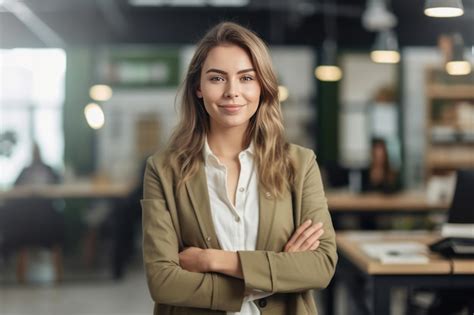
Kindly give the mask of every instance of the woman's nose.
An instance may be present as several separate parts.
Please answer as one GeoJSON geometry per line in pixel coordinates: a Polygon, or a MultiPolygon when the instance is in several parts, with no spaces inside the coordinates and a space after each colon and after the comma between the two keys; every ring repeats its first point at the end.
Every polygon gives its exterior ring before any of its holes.
{"type": "Polygon", "coordinates": [[[234,98],[239,96],[239,94],[237,84],[231,81],[228,81],[224,95],[225,98],[234,98]]]}

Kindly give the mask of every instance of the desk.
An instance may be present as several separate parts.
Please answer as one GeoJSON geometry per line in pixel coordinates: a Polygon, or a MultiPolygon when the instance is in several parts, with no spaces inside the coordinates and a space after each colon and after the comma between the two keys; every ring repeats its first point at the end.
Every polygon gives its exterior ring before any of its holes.
{"type": "Polygon", "coordinates": [[[121,198],[126,197],[133,187],[132,185],[128,184],[106,183],[96,183],[89,181],[85,182],[81,182],[58,184],[35,186],[18,186],[6,191],[0,191],[0,200],[30,198],[34,197],[43,198],[55,199],[66,198],[84,198],[88,199],[101,198],[121,198]]]}
{"type": "MultiPolygon", "coordinates": [[[[371,314],[390,314],[390,292],[393,287],[422,288],[467,288],[474,289],[474,259],[465,260],[457,259],[446,259],[434,253],[428,254],[429,262],[425,264],[383,264],[365,254],[360,247],[363,244],[371,242],[394,242],[407,241],[428,244],[437,240],[441,236],[427,232],[341,232],[337,234],[336,238],[340,260],[336,277],[336,281],[348,281],[347,275],[354,274],[361,275],[369,286],[367,312],[371,314]]],[[[363,291],[361,287],[358,291],[363,291]]]]}
{"type": "MultiPolygon", "coordinates": [[[[33,217],[37,212],[31,213],[31,215],[25,215],[25,210],[19,215],[15,209],[16,205],[28,203],[34,205],[37,200],[76,199],[92,200],[103,199],[108,201],[119,200],[117,201],[125,200],[132,192],[134,182],[127,184],[87,181],[79,181],[81,182],[35,186],[18,186],[6,191],[0,191],[0,223],[5,222],[23,222],[23,225],[29,227],[34,224],[24,218],[33,217]]],[[[114,223],[113,230],[113,237],[114,241],[113,252],[114,257],[113,264],[113,269],[123,268],[124,261],[121,257],[132,251],[133,241],[133,231],[129,232],[134,222],[126,222],[129,224],[123,224],[119,226],[118,223],[114,223]],[[127,230],[121,229],[122,225],[126,226],[127,230]],[[128,243],[124,243],[121,239],[125,239],[128,243]]],[[[90,224],[84,241],[85,251],[89,256],[90,262],[95,255],[96,247],[95,249],[97,223],[90,224]]],[[[0,237],[3,234],[9,235],[9,241],[13,244],[19,239],[23,239],[27,233],[31,233],[31,229],[24,229],[21,233],[11,232],[6,232],[8,226],[0,224],[0,237]]],[[[122,211],[120,207],[115,206],[111,208],[114,212],[113,218],[118,222],[126,221],[128,219],[126,211],[122,211]]],[[[93,216],[94,221],[99,222],[101,216],[105,218],[106,213],[93,216]]],[[[140,197],[136,197],[137,204],[140,197]]],[[[139,210],[139,206],[133,210],[139,210]]],[[[139,211],[127,211],[133,213],[139,211]]]]}
{"type": "Polygon", "coordinates": [[[373,212],[380,213],[393,211],[400,212],[406,212],[410,213],[415,212],[428,212],[446,210],[449,208],[449,202],[445,202],[429,203],[424,192],[416,191],[406,191],[393,194],[371,193],[373,192],[358,194],[347,192],[328,191],[326,194],[330,211],[335,213],[342,212],[373,212]]]}

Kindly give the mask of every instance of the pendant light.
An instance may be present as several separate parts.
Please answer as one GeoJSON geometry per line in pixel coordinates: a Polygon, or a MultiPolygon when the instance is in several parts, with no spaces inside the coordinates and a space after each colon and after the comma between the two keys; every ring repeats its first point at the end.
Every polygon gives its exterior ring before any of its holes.
{"type": "Polygon", "coordinates": [[[375,43],[370,55],[372,60],[377,63],[398,63],[400,60],[400,54],[398,48],[398,42],[395,33],[391,30],[385,30],[378,33],[375,40],[375,43]]]}
{"type": "Polygon", "coordinates": [[[336,64],[337,46],[334,40],[328,39],[323,42],[321,62],[315,70],[315,76],[321,81],[327,81],[332,82],[339,81],[342,77],[342,72],[340,68],[336,64]]]}
{"type": "Polygon", "coordinates": [[[336,30],[337,32],[336,26],[337,27],[335,19],[337,15],[336,8],[337,10],[337,4],[334,4],[334,10],[330,14],[332,15],[328,18],[328,14],[323,10],[324,27],[326,32],[326,38],[323,43],[322,48],[321,60],[319,64],[316,68],[314,73],[317,79],[321,81],[335,82],[340,80],[342,77],[342,72],[340,68],[336,64],[337,55],[336,30]]]}
{"type": "Polygon", "coordinates": [[[464,43],[462,37],[458,32],[452,36],[452,53],[451,57],[445,66],[446,71],[451,75],[455,76],[462,75],[466,75],[470,73],[472,68],[470,62],[464,58],[464,43]]]}
{"type": "Polygon", "coordinates": [[[441,17],[439,18],[448,17],[454,17],[463,16],[464,12],[462,0],[425,0],[425,6],[424,11],[425,15],[432,17],[441,17]]]}

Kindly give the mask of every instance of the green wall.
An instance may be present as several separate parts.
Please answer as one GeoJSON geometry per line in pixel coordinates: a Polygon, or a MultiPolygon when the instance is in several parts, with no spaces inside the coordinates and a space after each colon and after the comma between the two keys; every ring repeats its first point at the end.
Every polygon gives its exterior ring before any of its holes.
{"type": "Polygon", "coordinates": [[[91,101],[89,97],[89,89],[92,85],[95,65],[94,58],[94,50],[89,47],[68,47],[66,50],[67,58],[65,95],[65,99],[63,115],[65,149],[64,156],[66,167],[71,167],[77,175],[86,175],[92,173],[95,167],[94,150],[95,152],[95,130],[91,129],[88,125],[83,112],[85,106],[91,101]]]}

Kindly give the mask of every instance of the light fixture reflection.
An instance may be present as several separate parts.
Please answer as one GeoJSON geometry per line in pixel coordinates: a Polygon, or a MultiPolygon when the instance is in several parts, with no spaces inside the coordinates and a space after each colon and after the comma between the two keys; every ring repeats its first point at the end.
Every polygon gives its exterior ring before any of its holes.
{"type": "Polygon", "coordinates": [[[101,107],[98,104],[94,103],[90,103],[85,107],[84,112],[87,122],[91,128],[95,129],[99,129],[102,128],[105,122],[105,117],[101,107]]]}
{"type": "Polygon", "coordinates": [[[426,0],[425,3],[424,13],[428,16],[441,18],[446,17],[455,17],[462,16],[464,13],[463,5],[461,0],[426,0]]]}
{"type": "Polygon", "coordinates": [[[89,93],[90,97],[94,100],[99,101],[106,101],[110,99],[113,93],[112,89],[109,86],[105,85],[95,85],[90,88],[89,93]]]}

